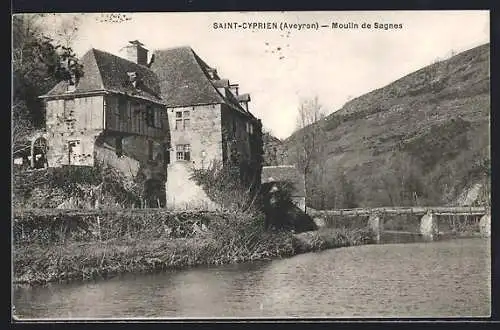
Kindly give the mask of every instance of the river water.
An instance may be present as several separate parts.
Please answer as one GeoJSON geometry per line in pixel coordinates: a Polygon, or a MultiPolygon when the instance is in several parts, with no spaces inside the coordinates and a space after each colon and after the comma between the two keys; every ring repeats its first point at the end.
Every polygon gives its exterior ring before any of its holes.
{"type": "Polygon", "coordinates": [[[304,254],[282,260],[194,269],[147,275],[129,275],[91,283],[55,284],[43,287],[27,288],[15,288],[13,296],[17,317],[21,319],[44,318],[80,319],[91,318],[201,318],[318,317],[434,317],[489,316],[491,300],[490,291],[490,240],[471,238],[424,243],[390,244],[369,245],[328,250],[320,252],[304,254]]]}

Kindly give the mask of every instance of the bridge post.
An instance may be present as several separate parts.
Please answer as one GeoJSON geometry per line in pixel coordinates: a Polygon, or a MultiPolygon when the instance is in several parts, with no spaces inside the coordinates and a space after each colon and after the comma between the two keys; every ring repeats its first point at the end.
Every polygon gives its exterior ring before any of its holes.
{"type": "Polygon", "coordinates": [[[484,214],[486,215],[482,216],[479,222],[479,228],[480,232],[483,237],[491,237],[491,215],[489,214],[484,214]]]}
{"type": "Polygon", "coordinates": [[[380,214],[376,213],[372,213],[369,217],[368,222],[368,226],[370,230],[371,230],[375,237],[375,241],[379,244],[380,240],[381,233],[383,229],[383,222],[380,214]]]}
{"type": "Polygon", "coordinates": [[[425,239],[433,241],[436,236],[437,238],[438,231],[437,220],[437,216],[430,211],[421,218],[420,227],[420,233],[425,239]]]}

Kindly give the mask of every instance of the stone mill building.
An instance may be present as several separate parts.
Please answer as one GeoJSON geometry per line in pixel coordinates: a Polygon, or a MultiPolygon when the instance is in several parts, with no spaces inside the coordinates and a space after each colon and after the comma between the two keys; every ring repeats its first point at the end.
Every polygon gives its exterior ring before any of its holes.
{"type": "Polygon", "coordinates": [[[84,166],[93,166],[100,161],[112,166],[131,178],[141,176],[145,189],[145,199],[148,207],[165,206],[175,208],[200,207],[210,207],[210,202],[204,192],[191,178],[191,168],[206,168],[217,163],[251,167],[260,157],[251,140],[258,138],[256,127],[261,123],[249,110],[250,95],[240,93],[238,85],[220,77],[216,69],[209,66],[189,47],[185,47],[157,50],[150,54],[143,44],[136,40],[125,45],[118,56],[92,48],[81,58],[84,74],[78,81],[62,81],[42,97],[46,107],[46,130],[40,138],[45,139],[48,149],[46,156],[48,167],[57,167],[65,165],[84,166]]]}

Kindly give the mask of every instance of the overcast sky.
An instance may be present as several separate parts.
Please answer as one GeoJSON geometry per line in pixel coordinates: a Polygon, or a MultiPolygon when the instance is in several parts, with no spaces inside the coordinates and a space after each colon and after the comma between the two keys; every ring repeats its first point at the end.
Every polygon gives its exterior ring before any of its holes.
{"type": "Polygon", "coordinates": [[[101,14],[86,14],[82,16],[80,27],[73,46],[78,55],[82,55],[91,47],[115,53],[130,40],[138,39],[150,50],[188,45],[206,62],[217,69],[222,77],[240,85],[240,91],[250,93],[252,100],[250,110],[263,121],[264,127],[271,130],[278,138],[286,138],[294,131],[297,108],[302,99],[318,96],[327,114],[337,110],[348,100],[383,86],[436,60],[449,57],[453,51],[458,52],[489,42],[489,11],[483,11],[373,11],[369,12],[281,12],[171,13],[138,13],[128,14],[131,19],[122,23],[100,22],[101,14]],[[331,26],[332,22],[358,24],[359,29],[333,29],[329,27],[309,30],[251,29],[213,29],[214,22],[259,22],[316,23],[331,26]],[[385,30],[372,28],[375,22],[383,23],[402,24],[402,28],[385,30]],[[361,29],[362,22],[373,24],[371,29],[361,29]]]}

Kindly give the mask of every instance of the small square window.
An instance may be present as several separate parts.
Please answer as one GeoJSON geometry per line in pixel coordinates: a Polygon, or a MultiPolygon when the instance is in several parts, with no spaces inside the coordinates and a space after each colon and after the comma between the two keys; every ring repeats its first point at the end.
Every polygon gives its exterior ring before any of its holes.
{"type": "Polygon", "coordinates": [[[180,145],[176,145],[176,159],[179,160],[189,161],[190,159],[190,145],[188,144],[184,144],[180,145]]]}
{"type": "Polygon", "coordinates": [[[190,111],[177,111],[176,113],[175,130],[181,130],[179,129],[185,130],[190,127],[190,111]]]}

